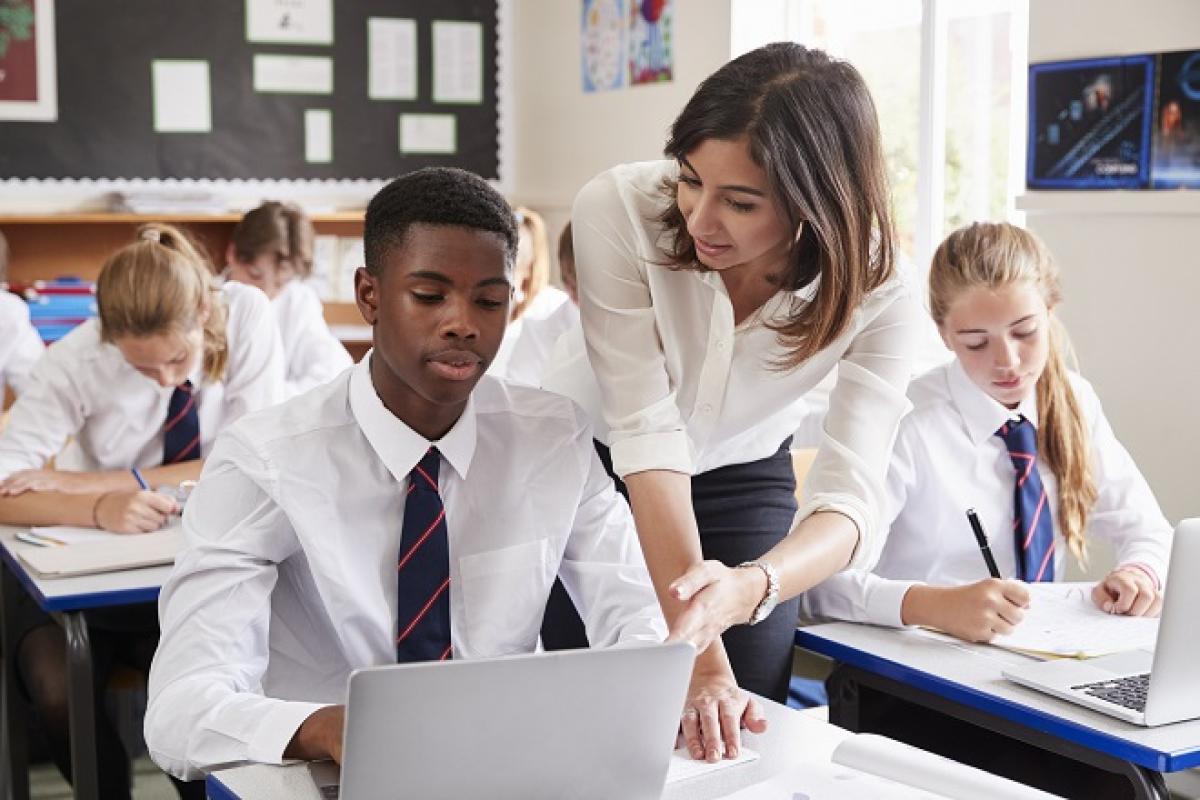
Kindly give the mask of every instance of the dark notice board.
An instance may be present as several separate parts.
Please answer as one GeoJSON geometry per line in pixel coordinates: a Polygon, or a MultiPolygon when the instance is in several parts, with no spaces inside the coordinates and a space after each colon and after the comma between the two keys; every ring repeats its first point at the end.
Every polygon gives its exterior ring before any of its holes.
{"type": "Polygon", "coordinates": [[[58,122],[0,122],[0,178],[382,179],[429,165],[458,166],[492,179],[498,178],[496,48],[497,0],[334,0],[334,41],[332,45],[290,45],[247,42],[245,0],[119,0],[57,0],[55,6],[58,82],[58,122]],[[202,59],[209,62],[212,120],[211,133],[155,133],[153,123],[151,61],[158,59],[202,59]],[[432,103],[432,20],[478,21],[483,27],[484,102],[477,105],[432,103]],[[374,16],[417,20],[418,100],[370,100],[367,95],[367,19],[374,16]],[[334,92],[328,95],[265,94],[253,91],[252,61],[255,54],[330,56],[334,63],[334,92]],[[454,114],[457,118],[457,153],[450,155],[401,155],[397,144],[400,113],[454,114]],[[304,109],[327,108],[332,110],[333,160],[324,165],[304,161],[304,109]]]}

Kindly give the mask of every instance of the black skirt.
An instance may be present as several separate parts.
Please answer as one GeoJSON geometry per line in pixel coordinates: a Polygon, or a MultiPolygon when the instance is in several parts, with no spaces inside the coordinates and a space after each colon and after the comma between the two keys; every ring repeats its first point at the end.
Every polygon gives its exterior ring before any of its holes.
{"type": "MultiPolygon", "coordinates": [[[[760,557],[786,536],[796,515],[795,479],[788,438],[772,456],[753,462],[720,467],[692,477],[692,499],[704,559],[718,560],[730,567],[760,557]]],[[[799,598],[779,604],[767,619],[754,626],[738,625],[729,629],[722,637],[740,687],[784,703],[791,672],[794,631],[799,609],[799,598]]],[[[552,650],[588,646],[583,627],[566,592],[557,581],[548,604],[542,635],[544,647],[552,650]]],[[[608,447],[596,442],[596,450],[620,493],[628,499],[624,484],[614,475],[608,447]]]]}

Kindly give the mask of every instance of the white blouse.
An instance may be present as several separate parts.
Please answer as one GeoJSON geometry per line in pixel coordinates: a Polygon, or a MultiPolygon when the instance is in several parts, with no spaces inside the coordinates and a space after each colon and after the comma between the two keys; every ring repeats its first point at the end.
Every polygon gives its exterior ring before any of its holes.
{"type": "MultiPolygon", "coordinates": [[[[809,616],[901,626],[901,601],[911,585],[921,582],[950,586],[987,579],[988,571],[964,512],[974,507],[989,538],[989,545],[1002,576],[1016,575],[1016,543],[1013,535],[1015,471],[1004,442],[994,434],[1014,414],[975,386],[956,359],[915,379],[908,392],[915,408],[902,422],[887,480],[887,509],[890,528],[875,572],[847,571],[833,576],[804,595],[804,612],[809,616]]],[[[1172,530],[1134,461],[1114,435],[1091,384],[1073,372],[1070,379],[1090,436],[1093,472],[1099,494],[1088,518],[1086,538],[1108,540],[1116,549],[1116,564],[1142,564],[1165,582],[1172,530]]],[[[1053,515],[1055,539],[1055,579],[1062,579],[1069,553],[1059,527],[1057,482],[1052,471],[1039,458],[1039,471],[1053,515]]],[[[1039,421],[1035,398],[1029,398],[1015,410],[1036,425],[1039,421]]]]}
{"type": "MultiPolygon", "coordinates": [[[[278,763],[300,723],[323,703],[344,703],[348,677],[357,668],[395,663],[398,585],[396,570],[409,474],[431,444],[386,409],[372,384],[368,357],[335,380],[232,427],[218,442],[184,514],[186,545],[160,595],[161,640],[150,675],[145,737],[154,761],[177,777],[194,778],[220,764],[247,761],[278,763]]],[[[666,631],[629,512],[595,454],[589,423],[581,412],[561,396],[484,377],[457,423],[436,445],[443,457],[438,480],[444,506],[449,547],[451,636],[455,660],[536,651],[546,600],[557,575],[575,600],[594,646],[663,639],[666,631]]]]}
{"type": "Polygon", "coordinates": [[[27,388],[29,376],[35,364],[44,352],[44,346],[40,337],[32,325],[27,304],[17,296],[0,289],[0,404],[2,404],[6,385],[10,385],[18,396],[27,388]]]}
{"type": "Polygon", "coordinates": [[[823,424],[820,451],[805,484],[805,501],[797,519],[819,510],[836,510],[854,521],[861,537],[852,564],[865,567],[874,562],[884,477],[895,430],[908,405],[905,393],[925,316],[903,279],[893,279],[866,296],[839,338],[795,369],[781,372],[771,366],[788,353],[768,323],[784,321],[795,306],[810,301],[814,288],[776,294],[760,311],[735,328],[732,304],[718,273],[664,267],[664,231],[657,219],[668,201],[661,191],[662,182],[678,177],[675,161],[623,164],[595,178],[577,195],[572,216],[585,353],[577,345],[555,361],[542,385],[572,397],[595,416],[598,437],[609,445],[618,476],[657,468],[691,474],[768,457],[801,426],[808,411],[802,398],[837,365],[838,377],[823,424]]]}
{"type": "Polygon", "coordinates": [[[285,362],[285,393],[287,397],[293,396],[330,380],[354,363],[345,347],[331,332],[324,318],[323,306],[316,292],[308,285],[298,280],[290,280],[270,303],[278,324],[285,362]]]}
{"type": "MultiPolygon", "coordinates": [[[[85,322],[50,347],[34,369],[27,388],[12,408],[9,424],[0,437],[0,478],[23,469],[40,469],[56,454],[59,469],[92,471],[161,465],[163,446],[162,429],[173,387],[162,387],[130,366],[115,345],[101,341],[98,319],[85,322]],[[69,437],[75,437],[70,446],[62,450],[69,437]]],[[[245,413],[271,405],[282,399],[283,365],[279,336],[267,298],[258,288],[229,282],[220,290],[227,303],[227,337],[229,353],[224,380],[215,383],[203,378],[202,358],[198,356],[189,377],[194,385],[200,425],[202,454],[207,455],[219,430],[245,413]]]]}

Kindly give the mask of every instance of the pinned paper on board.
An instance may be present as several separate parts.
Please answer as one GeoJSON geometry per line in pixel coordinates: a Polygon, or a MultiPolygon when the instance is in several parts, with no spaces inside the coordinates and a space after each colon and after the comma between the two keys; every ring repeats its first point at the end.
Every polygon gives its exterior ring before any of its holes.
{"type": "Polygon", "coordinates": [[[306,109],[304,117],[305,139],[305,160],[309,163],[330,163],[332,159],[332,114],[330,109],[306,109]]]}
{"type": "Polygon", "coordinates": [[[208,62],[197,60],[155,60],[151,64],[153,95],[153,119],[154,131],[162,133],[205,133],[211,131],[212,125],[210,75],[208,62]]]}
{"type": "Polygon", "coordinates": [[[7,0],[3,8],[5,15],[0,21],[0,120],[53,122],[57,120],[57,73],[53,0],[7,0]]]}
{"type": "Polygon", "coordinates": [[[333,43],[333,0],[246,0],[246,36],[248,41],[258,43],[329,45],[333,43]]]}
{"type": "Polygon", "coordinates": [[[293,56],[256,54],[253,59],[253,84],[255,92],[298,94],[331,94],[333,90],[333,62],[331,58],[320,56],[293,56]]]}
{"type": "Polygon", "coordinates": [[[433,70],[433,102],[440,103],[478,104],[483,102],[483,25],[477,22],[467,22],[436,20],[432,24],[433,70]]]}
{"type": "Polygon", "coordinates": [[[443,154],[450,155],[457,152],[457,118],[452,114],[401,114],[399,122],[399,149],[402,154],[443,154]]]}
{"type": "Polygon", "coordinates": [[[590,93],[606,91],[622,88],[625,84],[625,45],[626,39],[625,0],[583,0],[581,28],[581,68],[583,91],[590,93]]]}
{"type": "Polygon", "coordinates": [[[415,20],[394,18],[369,18],[368,23],[368,97],[374,100],[412,100],[417,98],[417,28],[415,20]]]}

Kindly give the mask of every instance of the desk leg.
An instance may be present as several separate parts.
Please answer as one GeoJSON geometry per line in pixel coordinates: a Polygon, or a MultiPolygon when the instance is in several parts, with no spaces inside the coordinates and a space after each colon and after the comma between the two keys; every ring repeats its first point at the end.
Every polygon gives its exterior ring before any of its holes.
{"type": "Polygon", "coordinates": [[[74,796],[78,800],[99,800],[95,741],[96,733],[94,714],[94,692],[91,650],[86,621],[82,611],[59,614],[59,621],[66,635],[67,645],[68,689],[69,719],[74,796]]]}
{"type": "Polygon", "coordinates": [[[839,664],[829,680],[830,722],[848,730],[857,731],[862,729],[863,712],[860,688],[864,687],[986,730],[1020,741],[1062,757],[1121,777],[1128,781],[1135,800],[1169,800],[1170,796],[1161,773],[1062,739],[1037,729],[990,714],[895,680],[845,664],[839,664]]]}
{"type": "Polygon", "coordinates": [[[7,566],[0,566],[0,594],[2,609],[0,616],[0,639],[3,649],[3,678],[0,684],[0,703],[3,707],[3,760],[0,766],[0,788],[10,800],[29,800],[28,753],[26,729],[28,710],[19,690],[15,655],[17,626],[17,611],[19,600],[24,590],[7,566]]]}

